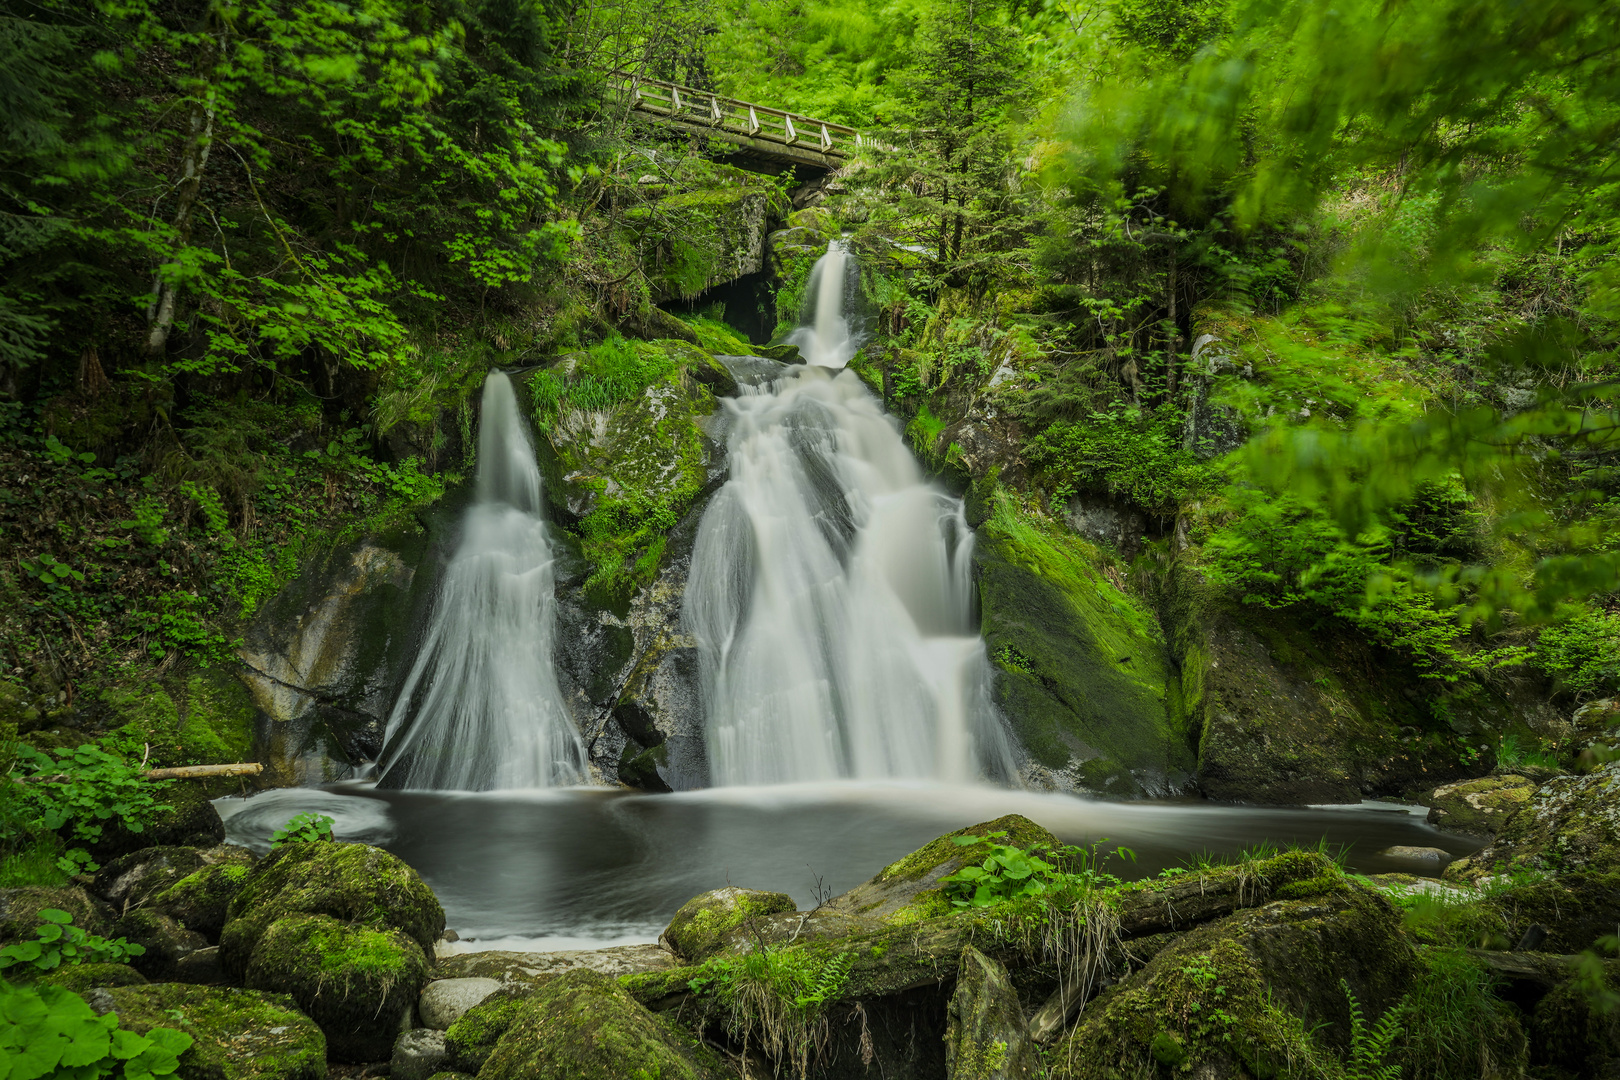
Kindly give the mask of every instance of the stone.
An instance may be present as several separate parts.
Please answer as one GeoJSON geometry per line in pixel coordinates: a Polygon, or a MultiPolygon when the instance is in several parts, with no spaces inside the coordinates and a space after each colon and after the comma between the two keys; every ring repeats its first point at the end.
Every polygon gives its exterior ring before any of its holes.
{"type": "Polygon", "coordinates": [[[371,929],[316,914],[293,914],[274,921],[255,944],[243,978],[247,988],[286,994],[325,1032],[329,1056],[338,1061],[367,1062],[387,1059],[399,1032],[409,1026],[418,995],[428,980],[428,960],[420,945],[408,935],[396,929],[371,929]]]}
{"type": "Polygon", "coordinates": [[[497,980],[501,984],[533,984],[551,976],[578,969],[594,970],[614,977],[675,968],[679,962],[667,949],[654,943],[611,947],[597,950],[568,950],[540,953],[494,950],[455,954],[440,958],[435,965],[435,975],[442,980],[478,978],[497,980]]]}
{"type": "Polygon", "coordinates": [[[210,946],[203,936],[182,926],[172,918],[150,909],[136,909],[119,918],[113,928],[113,937],[122,937],[143,947],[146,952],[131,958],[131,964],[150,980],[162,982],[173,979],[181,962],[189,955],[210,946]]]}
{"type": "Polygon", "coordinates": [[[108,936],[114,915],[108,906],[81,887],[75,886],[57,888],[30,886],[0,890],[0,944],[17,940],[34,940],[37,928],[46,921],[38,915],[42,909],[64,910],[73,916],[72,924],[93,935],[108,936]]]}
{"type": "Polygon", "coordinates": [[[730,885],[695,896],[678,910],[660,937],[660,944],[685,961],[696,963],[724,949],[726,935],[754,919],[794,910],[796,905],[788,894],[756,891],[730,885]]]}
{"type": "Polygon", "coordinates": [[[1377,854],[1385,857],[1409,861],[1433,864],[1436,869],[1451,861],[1454,856],[1440,848],[1401,845],[1397,845],[1380,850],[1377,854]]]}
{"type": "Polygon", "coordinates": [[[492,978],[471,977],[439,979],[428,984],[419,997],[418,1012],[421,1022],[428,1028],[442,1031],[447,1029],[471,1008],[478,1004],[503,985],[502,981],[492,978]]]}
{"type": "Polygon", "coordinates": [[[1559,1075],[1609,1079],[1620,1072],[1620,1009],[1604,1009],[1594,999],[1593,990],[1605,991],[1610,995],[1620,994],[1620,960],[1606,960],[1590,979],[1565,979],[1535,1006],[1530,1028],[1534,1060],[1568,1071],[1559,1075]]]}
{"type": "Polygon", "coordinates": [[[326,1040],[316,1024],[298,1012],[287,997],[242,989],[166,984],[101,988],[85,997],[98,1014],[117,1013],[120,1026],[141,1034],[158,1026],[178,1029],[193,1037],[193,1045],[181,1055],[176,1077],[186,1080],[323,1080],[327,1074],[326,1040]]]}
{"type": "Polygon", "coordinates": [[[1506,924],[1506,937],[1513,941],[1521,940],[1535,925],[1545,927],[1546,935],[1535,948],[1550,953],[1569,955],[1593,949],[1599,939],[1620,930],[1620,872],[1571,871],[1551,876],[1531,876],[1530,880],[1491,890],[1483,904],[1501,914],[1506,924]]]}
{"type": "Polygon", "coordinates": [[[402,1033],[395,1042],[391,1058],[390,1075],[391,1080],[428,1080],[442,1071],[448,1059],[443,1031],[430,1028],[417,1028],[402,1033]]]}
{"type": "Polygon", "coordinates": [[[148,980],[138,971],[128,964],[114,963],[83,963],[75,965],[64,965],[40,975],[35,979],[35,983],[55,985],[82,995],[93,988],[147,984],[148,980]]]}
{"type": "Polygon", "coordinates": [[[1512,815],[1528,803],[1536,788],[1536,783],[1522,776],[1504,775],[1462,781],[1437,787],[1420,801],[1430,808],[1428,822],[1435,827],[1482,837],[1493,837],[1512,815]]]}
{"type": "Polygon", "coordinates": [[[149,897],[203,867],[206,863],[199,849],[187,847],[162,846],[144,848],[113,860],[105,865],[96,873],[92,887],[95,893],[120,908],[143,906],[149,897]]]}
{"type": "Polygon", "coordinates": [[[639,1076],[671,1080],[719,1080],[724,1065],[692,1038],[657,1020],[614,980],[600,973],[579,970],[549,980],[524,1001],[478,1073],[479,1080],[626,1080],[639,1076]]]}
{"type": "Polygon", "coordinates": [[[364,929],[401,931],[429,955],[445,924],[442,906],[414,869],[392,854],[364,844],[322,843],[291,843],[271,853],[254,868],[229,904],[227,921],[220,938],[221,960],[234,978],[242,979],[251,956],[271,924],[290,914],[320,914],[364,929]]]}
{"type": "Polygon", "coordinates": [[[182,956],[174,966],[172,981],[203,985],[229,985],[230,978],[219,958],[219,950],[216,945],[199,949],[182,956]]]}
{"type": "Polygon", "coordinates": [[[103,824],[101,837],[84,845],[96,863],[107,864],[120,857],[151,847],[179,847],[212,848],[224,843],[225,835],[224,824],[203,786],[188,780],[168,782],[158,794],[159,802],[170,807],[151,816],[139,833],[132,832],[116,817],[103,824]]]}
{"type": "Polygon", "coordinates": [[[1446,876],[1455,880],[1474,880],[1484,876],[1518,868],[1570,871],[1620,872],[1620,761],[1605,764],[1584,776],[1559,776],[1538,787],[1525,805],[1504,824],[1489,847],[1447,868],[1446,876]]]}
{"type": "Polygon", "coordinates": [[[1040,1075],[1040,1062],[1016,992],[1005,967],[970,945],[963,951],[954,992],[948,1005],[946,1034],[947,1080],[1010,1080],[1040,1075]]]}
{"type": "Polygon", "coordinates": [[[189,929],[201,934],[212,943],[218,943],[226,921],[230,902],[245,883],[257,859],[246,849],[229,844],[201,853],[208,861],[194,872],[149,895],[148,903],[155,909],[174,918],[189,929]]]}

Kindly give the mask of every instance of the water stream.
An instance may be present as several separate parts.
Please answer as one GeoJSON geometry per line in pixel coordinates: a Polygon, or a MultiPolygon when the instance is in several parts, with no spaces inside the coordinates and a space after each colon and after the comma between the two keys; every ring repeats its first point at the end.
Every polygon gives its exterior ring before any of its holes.
{"type": "Polygon", "coordinates": [[[554,612],[553,560],[541,515],[541,481],[532,444],[509,377],[495,370],[487,377],[482,393],[475,500],[463,519],[459,546],[444,571],[426,635],[389,717],[380,771],[385,787],[449,790],[544,788],[584,782],[586,753],[559,688],[553,662],[554,612]]]}

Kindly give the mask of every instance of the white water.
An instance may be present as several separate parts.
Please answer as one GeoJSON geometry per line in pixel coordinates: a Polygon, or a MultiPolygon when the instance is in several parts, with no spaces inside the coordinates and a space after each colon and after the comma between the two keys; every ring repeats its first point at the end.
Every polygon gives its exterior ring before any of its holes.
{"type": "Polygon", "coordinates": [[[475,501],[465,515],[459,547],[446,568],[425,639],[388,720],[381,780],[388,787],[456,790],[555,787],[584,781],[586,754],[559,689],[553,663],[554,605],[553,562],[540,513],[541,487],[534,451],[509,378],[497,370],[488,375],[482,397],[475,501]]]}
{"type": "MultiPolygon", "coordinates": [[[[730,478],[711,503],[700,525],[683,605],[683,620],[702,656],[711,780],[718,785],[765,784],[842,779],[1008,780],[1014,771],[1010,744],[988,698],[989,668],[974,622],[970,562],[973,538],[958,502],[926,481],[895,425],[853,372],[826,370],[839,363],[794,368],[728,402],[730,478]]],[[[843,292],[823,287],[812,321],[814,340],[824,340],[821,327],[843,327],[843,292]]],[[[823,283],[842,277],[844,254],[833,247],[817,267],[823,283]]]]}
{"type": "Polygon", "coordinates": [[[858,266],[839,241],[831,241],[827,251],[814,266],[809,278],[802,324],[787,340],[798,347],[808,365],[839,369],[845,367],[860,345],[859,337],[851,321],[859,285],[858,266]]]}

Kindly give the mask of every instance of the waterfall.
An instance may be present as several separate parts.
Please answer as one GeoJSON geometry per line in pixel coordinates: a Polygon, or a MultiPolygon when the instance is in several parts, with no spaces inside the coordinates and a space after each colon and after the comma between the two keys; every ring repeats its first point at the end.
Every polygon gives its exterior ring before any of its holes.
{"type": "Polygon", "coordinates": [[[787,340],[798,347],[808,365],[842,369],[853,356],[859,344],[858,335],[851,324],[859,284],[858,267],[840,241],[832,241],[813,267],[807,285],[800,325],[787,340]]]}
{"type": "Polygon", "coordinates": [[[586,753],[559,689],[553,664],[554,596],[552,558],[541,513],[541,483],[534,452],[511,382],[503,372],[491,371],[482,392],[475,501],[465,513],[459,545],[444,572],[426,635],[389,718],[381,764],[382,783],[389,787],[468,790],[549,787],[581,782],[585,776],[586,753]]]}
{"type": "Polygon", "coordinates": [[[730,475],[701,520],[683,604],[683,624],[696,640],[702,662],[711,776],[716,785],[735,785],[856,778],[1009,779],[1014,771],[1010,743],[989,700],[989,666],[975,624],[970,564],[973,537],[958,501],[927,482],[892,421],[853,372],[838,371],[854,352],[843,313],[845,254],[834,246],[818,265],[817,306],[809,321],[810,366],[792,369],[728,402],[730,475]],[[843,333],[836,351],[822,348],[843,333]]]}

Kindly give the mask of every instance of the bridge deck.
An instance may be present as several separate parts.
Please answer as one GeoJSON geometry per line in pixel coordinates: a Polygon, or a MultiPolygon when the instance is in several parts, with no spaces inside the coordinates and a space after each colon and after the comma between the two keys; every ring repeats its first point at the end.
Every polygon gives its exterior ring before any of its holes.
{"type": "Polygon", "coordinates": [[[676,84],[619,73],[621,100],[636,112],[656,117],[675,130],[709,137],[741,147],[747,153],[779,164],[833,171],[867,141],[856,129],[676,84]]]}

